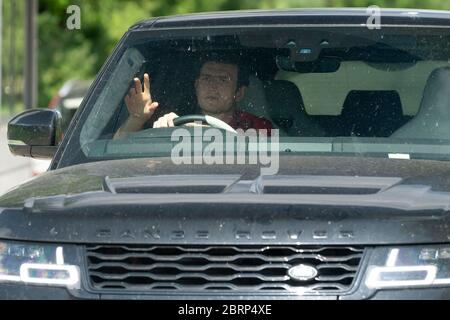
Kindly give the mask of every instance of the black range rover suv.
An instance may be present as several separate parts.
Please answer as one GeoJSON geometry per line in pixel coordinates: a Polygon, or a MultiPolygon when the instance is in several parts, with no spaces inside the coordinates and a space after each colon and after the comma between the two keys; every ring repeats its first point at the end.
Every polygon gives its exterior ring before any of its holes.
{"type": "Polygon", "coordinates": [[[8,141],[12,153],[23,156],[54,159],[48,172],[0,196],[0,298],[167,299],[449,299],[450,291],[450,11],[382,10],[378,26],[365,10],[300,10],[218,13],[158,18],[136,24],[126,33],[95,80],[62,140],[60,113],[46,109],[26,111],[9,122],[8,141]]]}

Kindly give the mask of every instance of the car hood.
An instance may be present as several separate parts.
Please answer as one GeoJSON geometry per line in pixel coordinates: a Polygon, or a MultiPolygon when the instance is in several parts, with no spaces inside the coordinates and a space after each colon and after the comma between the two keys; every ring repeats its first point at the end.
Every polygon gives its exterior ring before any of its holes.
{"type": "Polygon", "coordinates": [[[67,243],[100,243],[211,244],[270,244],[300,243],[307,245],[351,245],[443,243],[449,240],[450,202],[450,164],[444,162],[363,158],[289,156],[280,158],[280,170],[277,176],[260,176],[260,167],[255,165],[231,166],[173,165],[169,158],[106,161],[78,165],[49,172],[16,188],[0,198],[0,238],[20,241],[32,238],[36,241],[67,243]]]}
{"type": "MultiPolygon", "coordinates": [[[[197,176],[209,176],[232,177],[225,184],[240,180],[253,181],[260,176],[260,165],[174,165],[170,158],[153,158],[151,159],[133,159],[104,161],[82,164],[48,172],[17,187],[0,197],[0,207],[22,207],[27,199],[63,195],[70,195],[90,192],[107,191],[105,185],[105,179],[135,178],[144,177],[161,177],[160,187],[165,187],[167,176],[180,176],[188,181],[197,176]]],[[[432,191],[450,192],[450,163],[439,161],[415,160],[398,160],[356,157],[351,158],[347,157],[284,156],[280,158],[279,169],[277,176],[306,176],[315,177],[320,176],[330,180],[349,177],[395,178],[399,180],[394,184],[428,186],[432,191]]]]}

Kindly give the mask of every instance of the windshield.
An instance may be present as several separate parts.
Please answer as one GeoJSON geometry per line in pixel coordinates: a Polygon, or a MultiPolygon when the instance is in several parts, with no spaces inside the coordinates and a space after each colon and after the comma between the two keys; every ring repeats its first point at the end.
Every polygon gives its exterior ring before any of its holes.
{"type": "Polygon", "coordinates": [[[246,28],[140,31],[129,37],[129,44],[96,87],[78,131],[75,151],[64,157],[80,162],[108,159],[146,157],[169,157],[187,150],[193,154],[207,151],[215,157],[220,146],[228,155],[241,151],[248,154],[263,149],[269,153],[368,156],[408,159],[449,159],[450,152],[450,29],[443,27],[406,27],[371,29],[360,27],[258,27],[246,28]]]}

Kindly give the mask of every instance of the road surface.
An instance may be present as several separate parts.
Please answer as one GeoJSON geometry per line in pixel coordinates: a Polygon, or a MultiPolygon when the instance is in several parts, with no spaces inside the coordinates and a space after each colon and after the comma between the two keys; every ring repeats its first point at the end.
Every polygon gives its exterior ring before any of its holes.
{"type": "Polygon", "coordinates": [[[21,183],[24,182],[32,177],[31,170],[31,161],[29,158],[19,157],[13,156],[9,151],[7,144],[7,132],[5,123],[0,123],[0,191],[0,195],[4,194],[8,190],[21,183]]]}

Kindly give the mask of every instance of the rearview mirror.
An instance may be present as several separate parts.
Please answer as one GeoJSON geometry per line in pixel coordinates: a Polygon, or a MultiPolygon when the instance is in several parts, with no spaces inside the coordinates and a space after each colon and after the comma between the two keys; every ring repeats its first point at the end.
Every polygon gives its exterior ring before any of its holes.
{"type": "Polygon", "coordinates": [[[299,62],[293,60],[289,57],[283,56],[276,56],[276,62],[279,69],[292,72],[305,73],[332,73],[338,71],[341,65],[341,59],[337,57],[321,57],[314,61],[299,62]]]}
{"type": "Polygon", "coordinates": [[[23,112],[9,121],[7,135],[9,148],[11,153],[18,156],[46,159],[53,157],[62,138],[62,119],[59,111],[50,109],[34,109],[23,112]]]}

